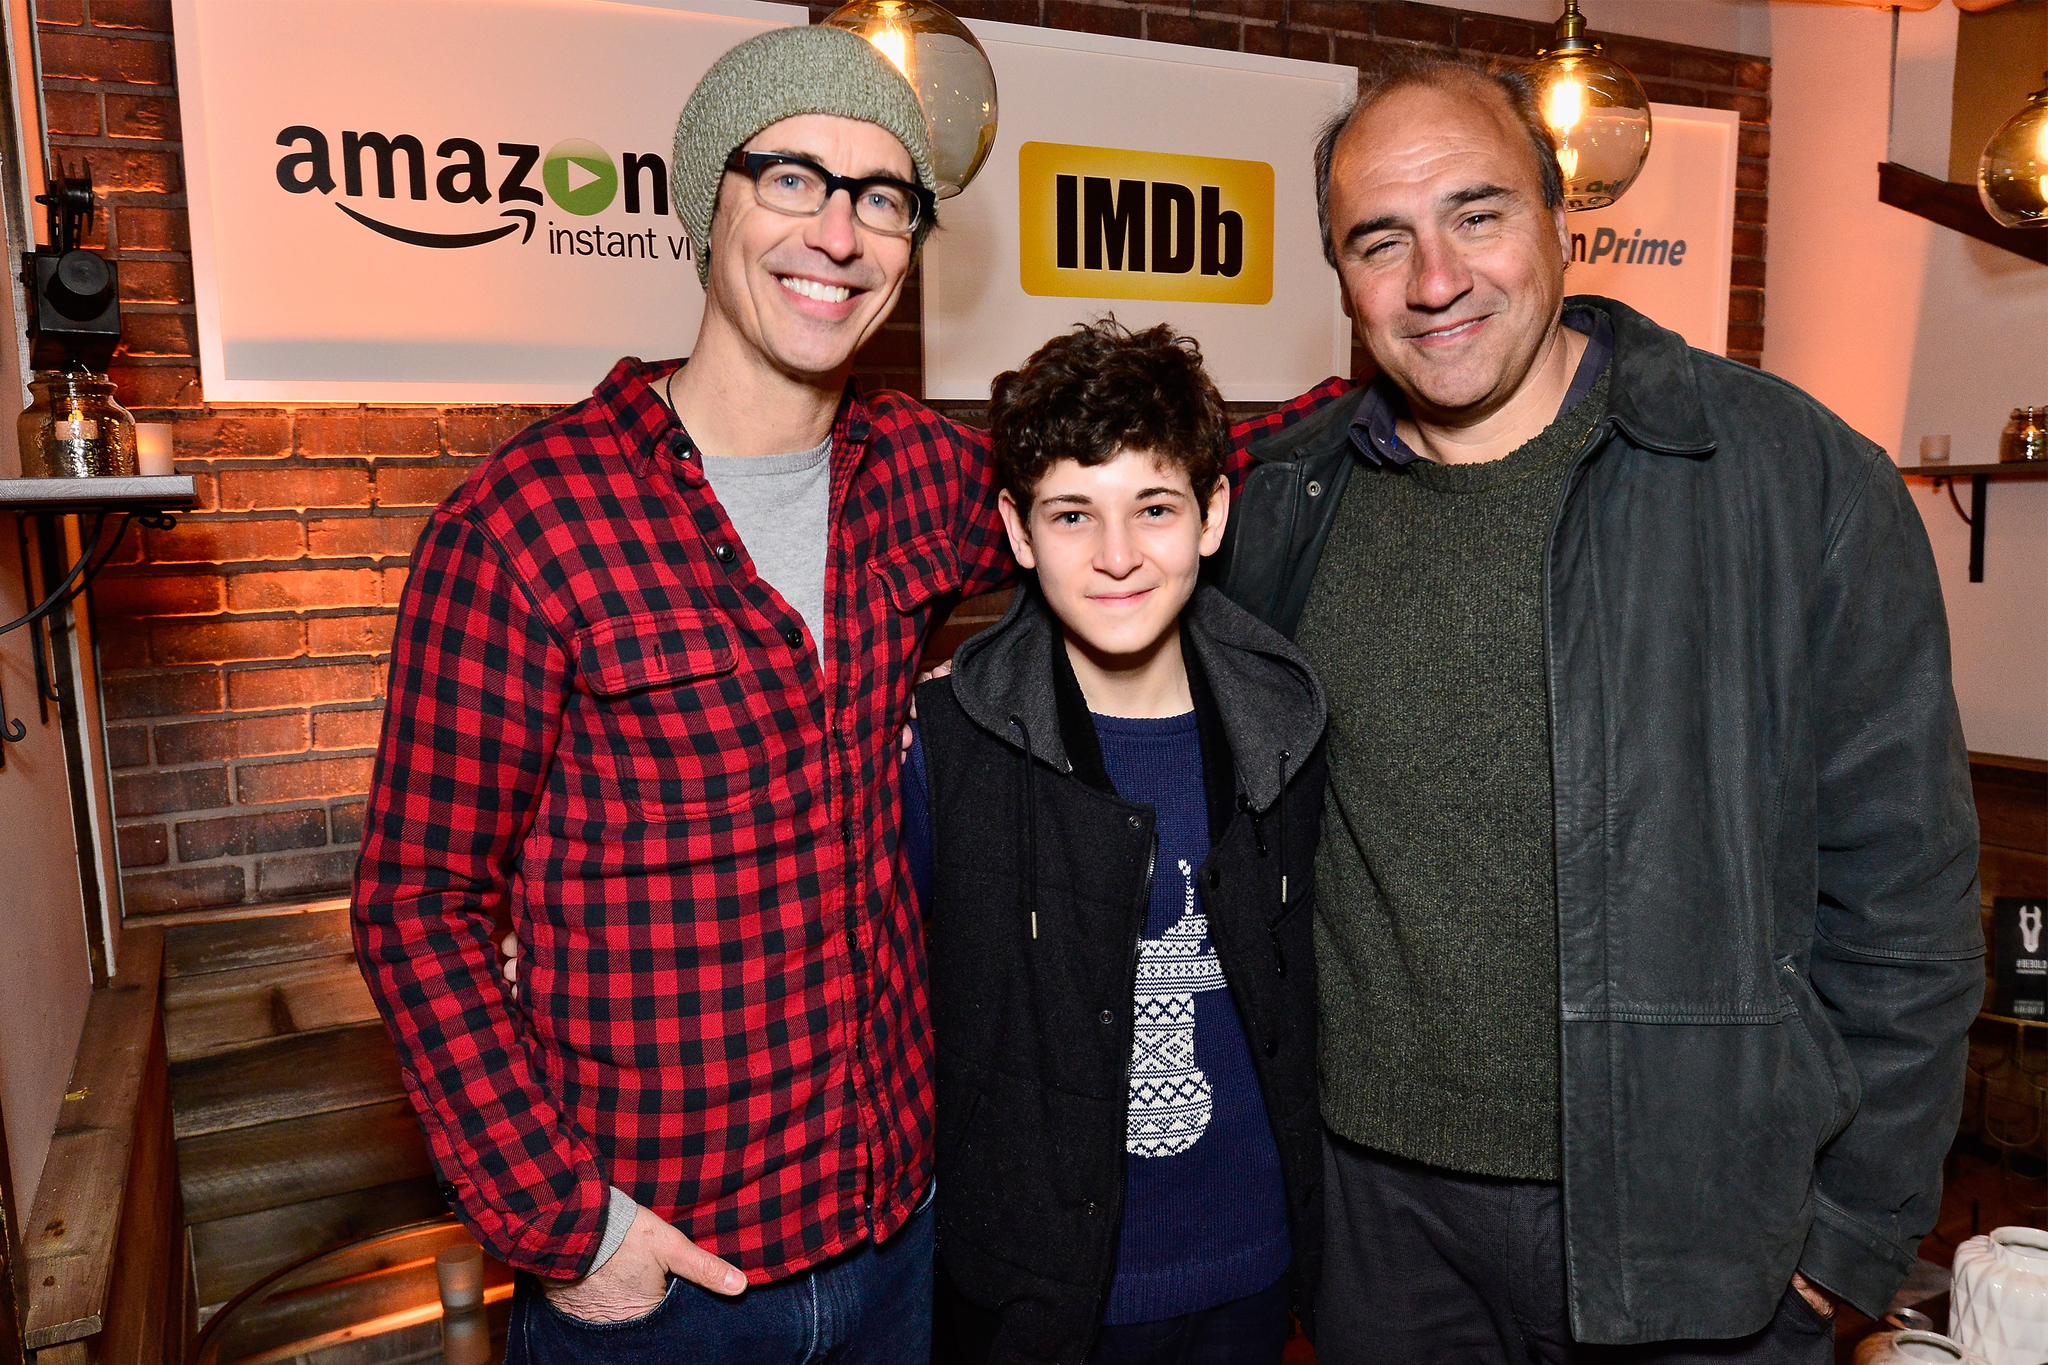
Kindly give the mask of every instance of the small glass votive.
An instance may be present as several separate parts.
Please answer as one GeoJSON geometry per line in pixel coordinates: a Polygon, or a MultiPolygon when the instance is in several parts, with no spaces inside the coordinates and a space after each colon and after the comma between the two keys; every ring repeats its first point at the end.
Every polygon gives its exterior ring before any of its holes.
{"type": "Polygon", "coordinates": [[[138,473],[145,477],[168,476],[175,474],[173,454],[173,426],[169,423],[136,423],[137,457],[138,473]]]}
{"type": "Polygon", "coordinates": [[[1920,438],[1919,447],[1920,463],[1925,464],[1945,464],[1949,462],[1951,450],[1951,437],[1945,433],[1938,435],[1924,435],[1920,438]]]}
{"type": "Polygon", "coordinates": [[[441,1249],[435,1256],[440,1300],[445,1311],[455,1312],[480,1308],[484,1301],[484,1264],[482,1250],[476,1244],[464,1243],[441,1249]]]}

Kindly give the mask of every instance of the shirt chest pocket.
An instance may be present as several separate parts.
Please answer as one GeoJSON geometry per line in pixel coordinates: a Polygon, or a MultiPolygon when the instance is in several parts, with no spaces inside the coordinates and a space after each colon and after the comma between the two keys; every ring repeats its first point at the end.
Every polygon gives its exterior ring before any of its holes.
{"type": "Polygon", "coordinates": [[[899,545],[869,562],[869,569],[882,582],[891,605],[904,616],[920,619],[942,598],[960,588],[961,575],[950,538],[945,531],[931,531],[899,545]]]}
{"type": "Polygon", "coordinates": [[[658,823],[707,819],[747,809],[767,786],[764,746],[753,699],[742,684],[741,655],[732,626],[712,609],[637,613],[593,623],[577,636],[578,670],[593,718],[589,759],[601,783],[622,800],[635,819],[658,823]]]}

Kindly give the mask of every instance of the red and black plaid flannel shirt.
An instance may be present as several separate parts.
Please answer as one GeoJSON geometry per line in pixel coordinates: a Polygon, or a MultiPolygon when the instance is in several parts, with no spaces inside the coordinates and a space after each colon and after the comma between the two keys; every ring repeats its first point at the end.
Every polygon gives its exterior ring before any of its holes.
{"type": "MultiPolygon", "coordinates": [[[[822,640],[758,576],[671,412],[652,389],[674,366],[621,361],[588,400],[510,440],[440,507],[422,534],[398,619],[388,706],[354,892],[356,947],[451,1199],[485,1246],[507,1263],[558,1279],[581,1274],[595,1253],[612,1184],[765,1284],[898,1228],[931,1179],[932,1082],[923,946],[900,864],[897,742],[925,632],[955,599],[996,588],[1012,571],[982,435],[893,392],[865,401],[850,383],[832,431],[831,527],[822,640]],[[523,943],[519,999],[500,987],[490,931],[502,913],[523,943]]],[[[1305,414],[1342,387],[1328,385],[1238,429],[1241,442],[1305,414]]]]}

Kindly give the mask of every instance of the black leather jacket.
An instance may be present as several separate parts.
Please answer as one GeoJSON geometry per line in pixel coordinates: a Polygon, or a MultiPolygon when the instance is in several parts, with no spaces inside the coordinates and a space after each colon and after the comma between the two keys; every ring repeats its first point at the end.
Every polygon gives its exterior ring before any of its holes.
{"type": "MultiPolygon", "coordinates": [[[[1960,1117],[1967,1031],[1984,990],[1977,876],[1977,831],[1939,583],[1923,525],[1887,455],[1788,383],[1697,350],[1621,303],[1574,297],[1608,314],[1616,337],[1609,413],[1578,454],[1551,525],[1545,587],[1560,947],[1564,1196],[1572,1330],[1589,1343],[1740,1336],[1768,1321],[1795,1267],[1872,1316],[1883,1310],[1937,1216],[1942,1162],[1960,1117]]],[[[1357,390],[1259,444],[1213,574],[1230,597],[1292,637],[1354,459],[1347,433],[1357,390]]]]}

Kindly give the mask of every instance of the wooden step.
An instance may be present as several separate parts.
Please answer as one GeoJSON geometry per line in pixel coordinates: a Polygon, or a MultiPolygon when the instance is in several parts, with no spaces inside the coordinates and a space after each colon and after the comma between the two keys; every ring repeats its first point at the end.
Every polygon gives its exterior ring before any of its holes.
{"type": "Polygon", "coordinates": [[[352,943],[347,910],[283,914],[225,922],[180,926],[166,931],[165,976],[180,977],[351,952],[352,943]]]}
{"type": "Polygon", "coordinates": [[[398,1061],[391,1041],[381,1022],[281,1037],[172,1064],[170,1080],[179,1140],[208,1134],[404,1098],[398,1061]]]}
{"type": "Polygon", "coordinates": [[[344,945],[343,953],[262,963],[172,978],[165,982],[165,1030],[170,1059],[175,1063],[267,1038],[375,1021],[379,1016],[354,956],[344,945]]]}
{"type": "Polygon", "coordinates": [[[410,1101],[403,1099],[199,1135],[179,1142],[178,1151],[187,1221],[197,1224],[431,1175],[433,1170],[418,1121],[410,1101]]]}

